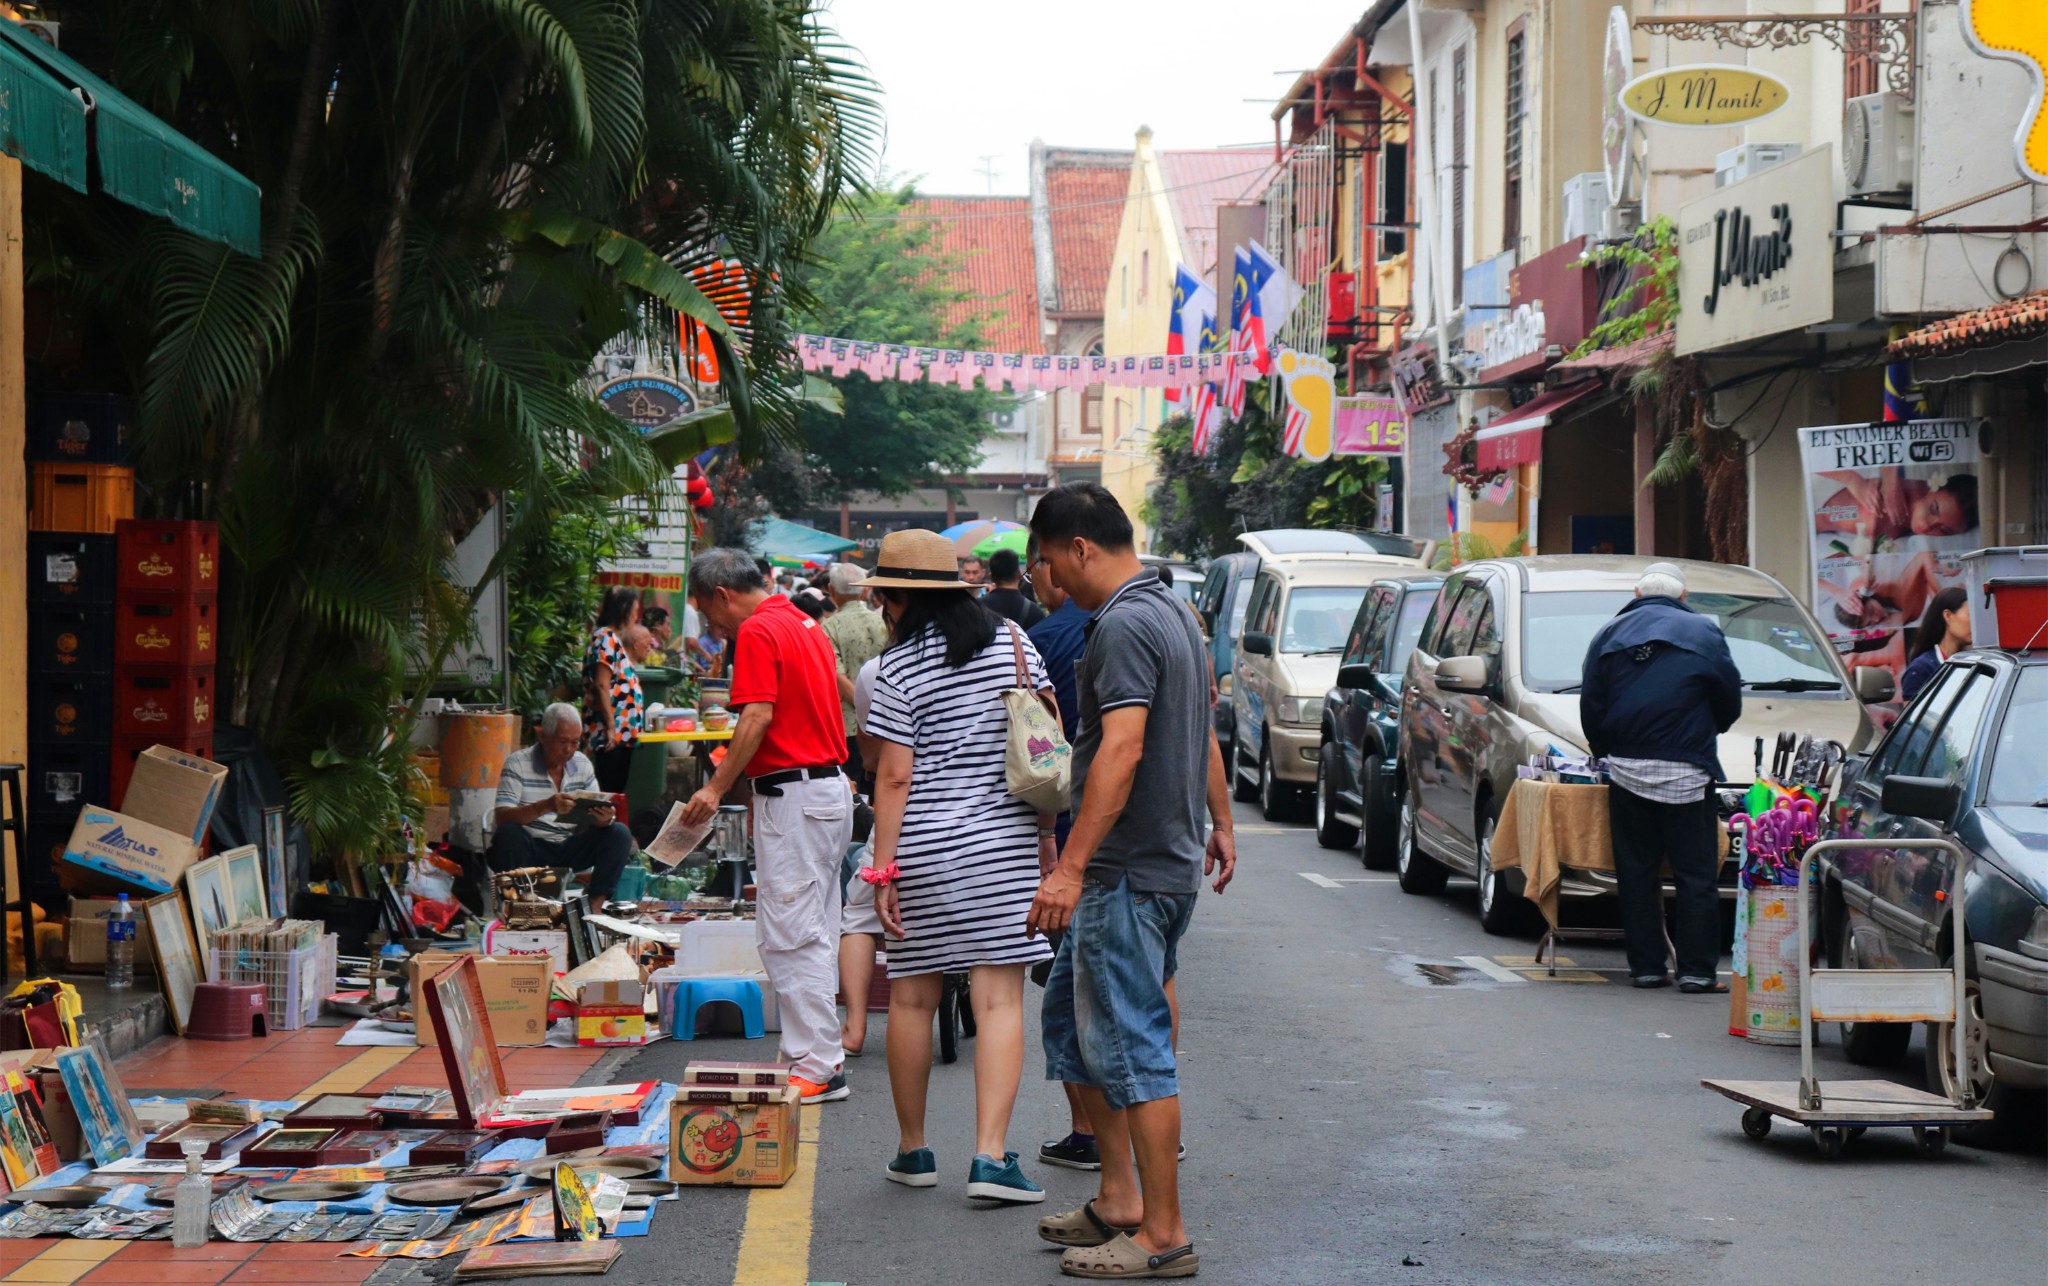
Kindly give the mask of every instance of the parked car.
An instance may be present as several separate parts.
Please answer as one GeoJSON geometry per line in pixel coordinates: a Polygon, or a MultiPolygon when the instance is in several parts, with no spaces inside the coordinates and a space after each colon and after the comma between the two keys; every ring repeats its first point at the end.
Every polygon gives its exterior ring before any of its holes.
{"type": "Polygon", "coordinates": [[[1204,568],[1197,564],[1156,555],[1140,555],[1141,564],[1156,570],[1162,568],[1171,576],[1171,587],[1176,596],[1193,605],[1204,580],[1204,568]]]}
{"type": "MultiPolygon", "coordinates": [[[[1951,656],[1868,756],[1845,767],[1836,825],[1841,838],[1952,838],[1969,853],[1964,899],[1969,950],[1965,1043],[1975,1098],[2008,1118],[2028,1105],[2019,1101],[2048,1088],[2048,735],[2048,655],[1983,649],[1951,656]],[[1902,777],[1942,779],[1954,789],[1933,816],[1904,815],[1887,806],[1886,781],[1902,777]]],[[[1831,965],[1864,968],[1931,968],[1952,964],[1952,860],[1945,851],[1872,848],[1825,854],[1821,859],[1823,941],[1831,965]]],[[[1844,1048],[1853,1062],[1876,1065],[1896,1063],[1909,1048],[1910,1024],[1844,1024],[1844,1048]]],[[[1956,1083],[1952,1037],[1946,1024],[1929,1026],[1925,1043],[1928,1087],[1946,1092],[1956,1083]]]]}
{"type": "MultiPolygon", "coordinates": [[[[1630,600],[1636,582],[1653,560],[1644,557],[1571,555],[1484,560],[1463,566],[1446,581],[1409,662],[1399,741],[1396,865],[1404,891],[1437,893],[1452,872],[1478,880],[1481,923],[1491,933],[1513,932],[1526,915],[1519,872],[1493,873],[1490,860],[1492,831],[1518,767],[1536,753],[1586,754],[1577,701],[1584,656],[1594,634],[1630,600]]],[[[1753,775],[1754,741],[1788,731],[1837,741],[1854,754],[1876,739],[1864,702],[1889,698],[1890,673],[1865,667],[1853,682],[1812,614],[1775,580],[1749,567],[1685,561],[1689,605],[1720,624],[1745,685],[1743,715],[1719,743],[1719,758],[1729,778],[1717,793],[1723,813],[1732,812],[1753,775]]],[[[1559,887],[1564,896],[1593,896],[1613,891],[1612,876],[1568,869],[1559,887]]],[[[1733,896],[1734,864],[1723,869],[1724,894],[1733,896]]]]}
{"type": "Polygon", "coordinates": [[[1268,821],[1292,817],[1303,794],[1316,780],[1322,710],[1359,606],[1372,582],[1386,575],[1415,568],[1413,562],[1374,554],[1266,556],[1252,586],[1245,627],[1239,639],[1230,698],[1234,731],[1230,764],[1239,800],[1257,799],[1268,821]]]}
{"type": "Polygon", "coordinates": [[[1360,847],[1365,866],[1377,870],[1393,866],[1397,802],[1395,788],[1400,708],[1408,660],[1445,578],[1440,572],[1417,572],[1381,577],[1372,584],[1354,620],[1334,685],[1324,699],[1314,814],[1317,842],[1328,848],[1360,847]]]}
{"type": "Polygon", "coordinates": [[[1217,557],[1208,564],[1194,601],[1207,633],[1213,679],[1220,693],[1213,714],[1217,736],[1226,756],[1233,752],[1235,726],[1231,697],[1237,640],[1242,631],[1253,581],[1264,559],[1271,557],[1316,554],[1358,554],[1391,556],[1417,568],[1425,565],[1435,545],[1391,532],[1362,534],[1346,531],[1314,529],[1268,529],[1239,535],[1241,550],[1217,557]]]}

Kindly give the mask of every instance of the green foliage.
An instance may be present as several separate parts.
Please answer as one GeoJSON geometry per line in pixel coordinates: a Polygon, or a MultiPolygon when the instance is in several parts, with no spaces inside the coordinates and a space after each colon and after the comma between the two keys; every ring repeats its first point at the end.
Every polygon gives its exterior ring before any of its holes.
{"type": "MultiPolygon", "coordinates": [[[[26,242],[58,312],[81,323],[89,370],[48,372],[56,381],[125,372],[139,405],[135,439],[146,513],[219,519],[225,553],[222,643],[224,715],[255,730],[292,784],[297,808],[322,853],[372,856],[388,845],[403,804],[404,707],[473,626],[469,593],[450,582],[453,548],[507,493],[519,497],[493,577],[566,531],[585,559],[598,537],[576,529],[615,498],[652,488],[668,471],[642,438],[596,405],[583,381],[600,346],[629,331],[667,342],[680,312],[711,326],[743,456],[794,439],[802,386],[785,340],[814,241],[875,158],[882,122],[874,85],[821,23],[822,0],[105,0],[42,5],[40,15],[64,22],[66,47],[263,188],[263,254],[243,257],[120,204],[31,177],[26,242]],[[756,286],[745,326],[727,326],[690,279],[693,267],[736,258],[756,286]]],[[[574,575],[529,616],[559,621],[579,583],[574,575]]],[[[522,678],[522,700],[548,681],[522,678]]]]}
{"type": "Polygon", "coordinates": [[[1617,290],[1601,309],[1600,320],[1571,354],[1574,359],[1604,348],[1623,346],[1664,330],[1675,322],[1681,303],[1678,281],[1679,258],[1675,222],[1667,215],[1660,215],[1626,241],[1591,246],[1575,266],[1585,269],[1607,269],[1635,282],[1630,288],[1617,290]]]}
{"type": "Polygon", "coordinates": [[[1431,563],[1433,570],[1446,571],[1467,562],[1485,559],[1518,557],[1527,551],[1527,532],[1519,532],[1503,545],[1499,546],[1482,534],[1469,532],[1455,532],[1439,543],[1431,563]]]}
{"type": "Polygon", "coordinates": [[[1193,557],[1216,556],[1236,549],[1235,538],[1240,532],[1280,527],[1370,528],[1376,511],[1378,484],[1386,477],[1386,464],[1372,457],[1335,458],[1321,463],[1291,458],[1277,451],[1277,428],[1265,409],[1271,386],[1254,384],[1247,392],[1245,417],[1223,428],[1206,457],[1194,455],[1187,416],[1174,416],[1153,437],[1159,467],[1142,512],[1158,549],[1193,557]]]}
{"type": "MultiPolygon", "coordinates": [[[[580,701],[583,655],[603,590],[595,578],[598,565],[613,558],[637,533],[638,524],[629,516],[609,506],[560,516],[540,538],[526,540],[513,551],[506,568],[509,658],[513,703],[525,727],[537,723],[543,707],[555,700],[580,701]]],[[[524,498],[512,498],[515,525],[524,498]]]]}

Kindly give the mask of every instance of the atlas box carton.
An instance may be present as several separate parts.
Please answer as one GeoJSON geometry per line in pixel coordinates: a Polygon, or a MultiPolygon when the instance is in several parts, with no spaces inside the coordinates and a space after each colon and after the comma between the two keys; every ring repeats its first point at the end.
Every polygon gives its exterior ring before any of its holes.
{"type": "Polygon", "coordinates": [[[199,858],[199,846],[180,833],[101,806],[89,805],[83,809],[66,844],[63,861],[124,885],[153,894],[164,894],[175,888],[184,870],[199,858]]]}
{"type": "MultiPolygon", "coordinates": [[[[552,975],[548,959],[540,956],[473,956],[496,1045],[503,1046],[538,1046],[546,1043],[548,998],[552,975]]],[[[415,998],[416,1043],[425,1047],[439,1044],[432,1020],[417,1002],[423,981],[463,958],[462,953],[428,951],[416,954],[408,960],[410,994],[415,998]]]]}
{"type": "Polygon", "coordinates": [[[711,1186],[781,1187],[795,1174],[799,1145],[800,1090],[794,1086],[782,1086],[775,1101],[766,1103],[714,1103],[673,1100],[670,1107],[671,1179],[684,1184],[711,1186]]]}
{"type": "Polygon", "coordinates": [[[119,809],[126,814],[185,835],[193,845],[203,842],[229,768],[192,754],[157,744],[139,754],[119,809]]]}

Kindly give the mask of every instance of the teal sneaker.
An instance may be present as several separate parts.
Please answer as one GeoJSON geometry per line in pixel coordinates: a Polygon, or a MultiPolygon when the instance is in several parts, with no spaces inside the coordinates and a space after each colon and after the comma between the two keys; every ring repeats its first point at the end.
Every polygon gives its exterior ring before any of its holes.
{"type": "Polygon", "coordinates": [[[935,1158],[930,1148],[921,1148],[900,1153],[887,1167],[886,1178],[893,1182],[912,1187],[935,1187],[938,1182],[935,1158]]]}
{"type": "Polygon", "coordinates": [[[1043,1201],[1046,1195],[1043,1189],[1025,1176],[1019,1165],[1019,1153],[1012,1151],[1006,1153],[1001,1163],[978,1153],[971,1163],[967,1194],[971,1198],[1013,1203],[1034,1203],[1043,1201]]]}

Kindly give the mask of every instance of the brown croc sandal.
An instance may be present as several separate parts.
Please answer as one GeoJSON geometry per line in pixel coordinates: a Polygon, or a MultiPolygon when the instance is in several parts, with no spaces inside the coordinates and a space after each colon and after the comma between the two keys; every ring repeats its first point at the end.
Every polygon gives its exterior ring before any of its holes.
{"type": "Polygon", "coordinates": [[[1042,1217],[1038,1223],[1038,1235],[1046,1241],[1068,1247],[1090,1248],[1103,1245],[1120,1234],[1136,1231],[1135,1225],[1127,1228],[1110,1224],[1097,1214],[1092,1199],[1079,1209],[1061,1214],[1042,1217]]]}
{"type": "Polygon", "coordinates": [[[1120,1233],[1102,1246],[1070,1249],[1063,1254],[1060,1266],[1063,1274],[1079,1278],[1107,1280],[1184,1277],[1196,1276],[1200,1261],[1191,1243],[1153,1255],[1136,1243],[1128,1233],[1120,1233]]]}

